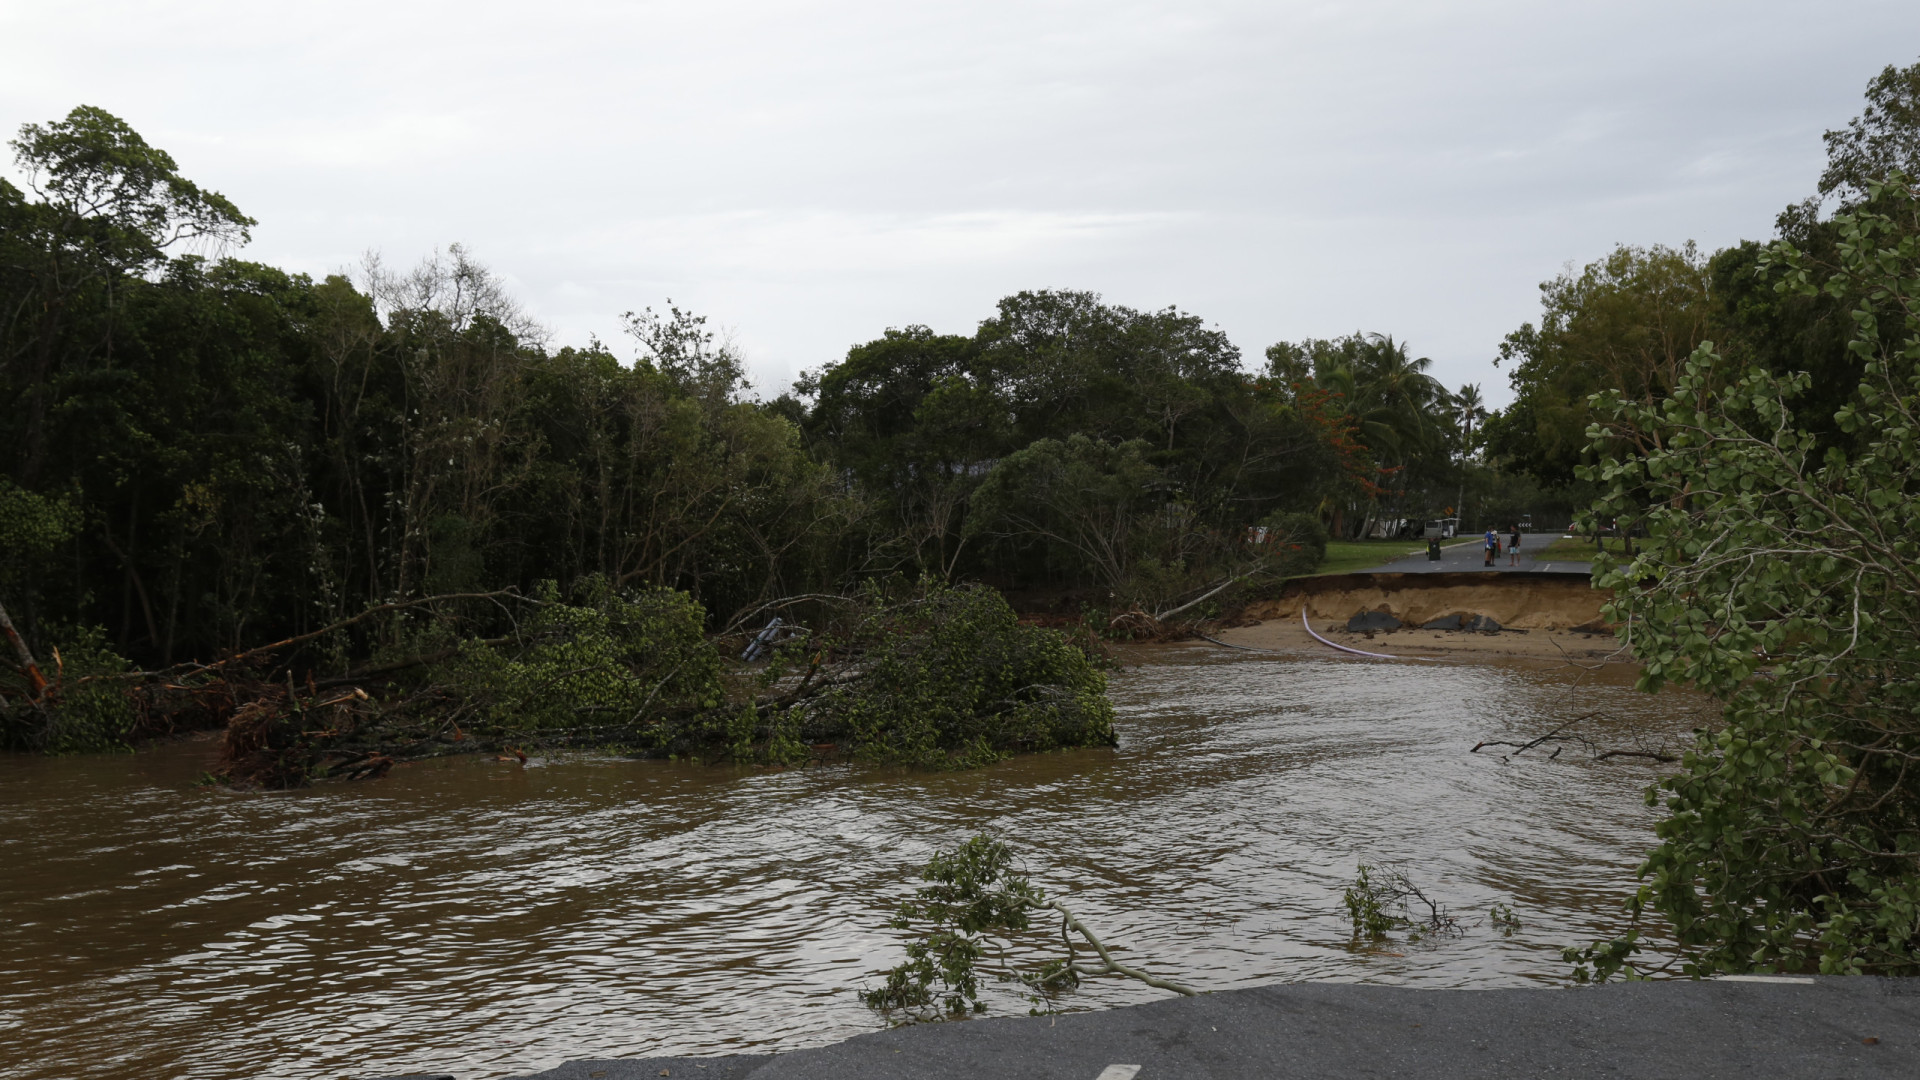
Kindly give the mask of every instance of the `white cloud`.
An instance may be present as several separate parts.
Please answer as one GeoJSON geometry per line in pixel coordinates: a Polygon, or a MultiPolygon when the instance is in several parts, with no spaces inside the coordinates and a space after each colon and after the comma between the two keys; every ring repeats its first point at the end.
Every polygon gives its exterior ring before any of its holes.
{"type": "Polygon", "coordinates": [[[614,3],[350,2],[300,7],[205,0],[150,3],[70,0],[0,9],[0,126],[54,118],[81,101],[115,111],[262,222],[250,257],[319,273],[344,267],[370,247],[401,263],[458,240],[522,286],[527,304],[566,341],[615,336],[617,313],[672,298],[736,329],[768,391],[890,326],[918,322],[965,332],[1005,293],[1041,286],[1094,288],[1135,307],[1178,305],[1219,323],[1252,356],[1273,340],[1368,328],[1394,332],[1434,358],[1448,382],[1480,381],[1504,401],[1504,377],[1488,365],[1501,335],[1535,313],[1538,281],[1619,241],[1718,244],[1765,235],[1778,208],[1808,193],[1822,161],[1818,133],[1855,113],[1865,81],[1884,64],[1913,62],[1920,8],[1910,3],[1375,3],[803,2],[614,3]]]}

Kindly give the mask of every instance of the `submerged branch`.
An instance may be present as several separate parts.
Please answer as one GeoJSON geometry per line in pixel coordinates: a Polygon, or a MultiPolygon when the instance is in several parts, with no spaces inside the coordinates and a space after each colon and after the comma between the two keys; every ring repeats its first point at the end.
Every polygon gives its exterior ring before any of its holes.
{"type": "MultiPolygon", "coordinates": [[[[1662,763],[1674,763],[1680,760],[1679,756],[1664,749],[1624,749],[1603,747],[1596,739],[1568,730],[1579,724],[1605,716],[1600,711],[1586,713],[1558,725],[1547,733],[1525,742],[1516,742],[1501,740],[1483,740],[1469,750],[1471,754],[1490,747],[1515,747],[1501,759],[1509,760],[1527,751],[1551,742],[1576,745],[1587,749],[1593,761],[1604,761],[1616,758],[1642,758],[1662,763]]],[[[1556,748],[1547,760],[1553,760],[1564,749],[1564,745],[1556,748]]]]}
{"type": "Polygon", "coordinates": [[[1006,844],[983,833],[950,850],[938,850],[920,872],[925,885],[900,906],[890,925],[897,929],[917,931],[906,947],[907,960],[889,971],[882,987],[861,992],[862,1002],[879,1011],[903,1010],[915,1015],[937,1007],[952,1017],[986,1011],[980,996],[978,962],[991,955],[999,957],[1001,981],[1022,983],[1030,989],[1029,999],[1036,1002],[1077,986],[1081,977],[1116,975],[1189,997],[1199,991],[1116,960],[1108,946],[1063,903],[1047,896],[1016,869],[1018,859],[1006,844]],[[1050,933],[1035,934],[1033,912],[1059,915],[1060,946],[1066,954],[1023,970],[1011,961],[1010,954],[1021,951],[1048,957],[1050,933]],[[1075,932],[1098,957],[1098,962],[1081,960],[1073,936],[1075,932]]]}
{"type": "Polygon", "coordinates": [[[1073,971],[1085,975],[1116,974],[1135,979],[1147,985],[1188,996],[1197,996],[1200,992],[1178,983],[1152,976],[1138,969],[1122,964],[1113,958],[1106,945],[1069,910],[1057,900],[1049,899],[1045,903],[1034,906],[1055,911],[1063,917],[1063,927],[1069,927],[1082,936],[1101,958],[1102,966],[1095,968],[1072,963],[1073,971]]]}

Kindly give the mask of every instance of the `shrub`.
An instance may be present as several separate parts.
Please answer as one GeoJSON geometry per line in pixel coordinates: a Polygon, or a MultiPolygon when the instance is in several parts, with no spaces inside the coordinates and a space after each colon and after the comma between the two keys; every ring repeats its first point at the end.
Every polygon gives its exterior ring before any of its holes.
{"type": "Polygon", "coordinates": [[[596,576],[578,587],[572,603],[557,602],[557,591],[549,583],[544,599],[513,637],[498,642],[469,639],[461,644],[460,657],[437,675],[476,709],[471,729],[480,735],[506,737],[587,726],[634,725],[653,718],[717,709],[725,699],[719,654],[703,637],[704,609],[687,594],[664,588],[618,591],[596,576]]]}
{"type": "Polygon", "coordinates": [[[107,645],[103,629],[85,626],[67,635],[65,641],[51,650],[54,678],[38,704],[26,699],[22,688],[8,687],[5,707],[0,709],[0,744],[9,749],[59,753],[97,752],[128,749],[137,717],[126,683],[113,677],[132,670],[132,664],[107,645]]]}
{"type": "Polygon", "coordinates": [[[1311,573],[1323,562],[1330,537],[1325,525],[1313,514],[1281,511],[1268,516],[1260,524],[1267,529],[1268,543],[1276,551],[1274,575],[1282,577],[1311,573]]]}
{"type": "Polygon", "coordinates": [[[984,587],[949,587],[927,582],[916,597],[891,602],[871,593],[857,622],[834,646],[848,654],[850,678],[795,706],[800,734],[810,743],[837,743],[856,760],[901,762],[936,768],[978,766],[1018,753],[1081,746],[1112,746],[1116,743],[1102,662],[1055,630],[1022,624],[998,592],[984,587]]]}

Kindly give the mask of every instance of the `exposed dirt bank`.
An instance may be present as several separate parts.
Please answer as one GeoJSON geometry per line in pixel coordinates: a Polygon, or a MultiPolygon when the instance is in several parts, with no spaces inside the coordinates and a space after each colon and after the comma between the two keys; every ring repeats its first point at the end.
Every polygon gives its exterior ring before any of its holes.
{"type": "Polygon", "coordinates": [[[1605,659],[1626,660],[1600,610],[1608,595],[1591,588],[1585,575],[1458,573],[1360,573],[1303,579],[1290,583],[1279,598],[1247,604],[1229,623],[1241,623],[1212,636],[1236,646],[1287,651],[1330,651],[1301,626],[1302,610],[1319,635],[1348,647],[1392,655],[1509,658],[1594,663],[1605,659]],[[1491,617],[1504,628],[1500,633],[1417,630],[1417,626],[1452,615],[1491,617]],[[1352,634],[1345,629],[1348,618],[1360,612],[1385,612],[1408,626],[1399,630],[1352,634]]]}

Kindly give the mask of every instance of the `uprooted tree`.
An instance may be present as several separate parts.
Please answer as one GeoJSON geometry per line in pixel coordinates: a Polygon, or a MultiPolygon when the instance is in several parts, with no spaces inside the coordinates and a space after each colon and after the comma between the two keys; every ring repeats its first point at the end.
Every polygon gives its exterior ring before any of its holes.
{"type": "Polygon", "coordinates": [[[1671,923],[1684,969],[1695,974],[1772,970],[1920,974],[1920,580],[1920,224],[1920,190],[1896,172],[1835,223],[1842,239],[1838,265],[1822,266],[1786,243],[1775,244],[1766,266],[1786,294],[1824,293],[1853,305],[1852,351],[1864,370],[1850,401],[1831,418],[1797,415],[1812,379],[1725,361],[1708,343],[1693,354],[1666,401],[1647,406],[1612,394],[1597,405],[1657,436],[1649,454],[1591,470],[1609,492],[1596,509],[1605,516],[1651,494],[1649,542],[1630,563],[1597,557],[1596,582],[1617,591],[1608,611],[1645,665],[1640,684],[1649,691],[1669,682],[1699,688],[1724,704],[1718,729],[1700,732],[1677,773],[1648,793],[1667,813],[1630,905],[1637,929],[1620,939],[1569,953],[1584,977],[1631,970],[1641,916],[1653,911],[1671,923]]]}
{"type": "Polygon", "coordinates": [[[397,761],[473,751],[602,748],[642,755],[777,764],[827,757],[943,768],[976,766],[1016,753],[1115,743],[1101,656],[1057,631],[1022,625],[998,593],[981,588],[870,585],[851,596],[815,596],[787,607],[813,614],[787,623],[769,664],[729,664],[720,652],[737,638],[703,636],[704,611],[685,594],[666,589],[619,589],[590,578],[567,597],[551,586],[531,597],[508,592],[445,595],[384,605],[310,633],[206,663],[140,672],[95,647],[83,672],[60,671],[33,688],[23,661],[0,709],[0,734],[13,747],[59,750],[107,748],[137,737],[190,728],[225,728],[222,769],[231,782],[268,787],[297,786],[318,778],[380,776],[397,761]],[[329,657],[369,656],[356,666],[329,668],[329,657]]]}

